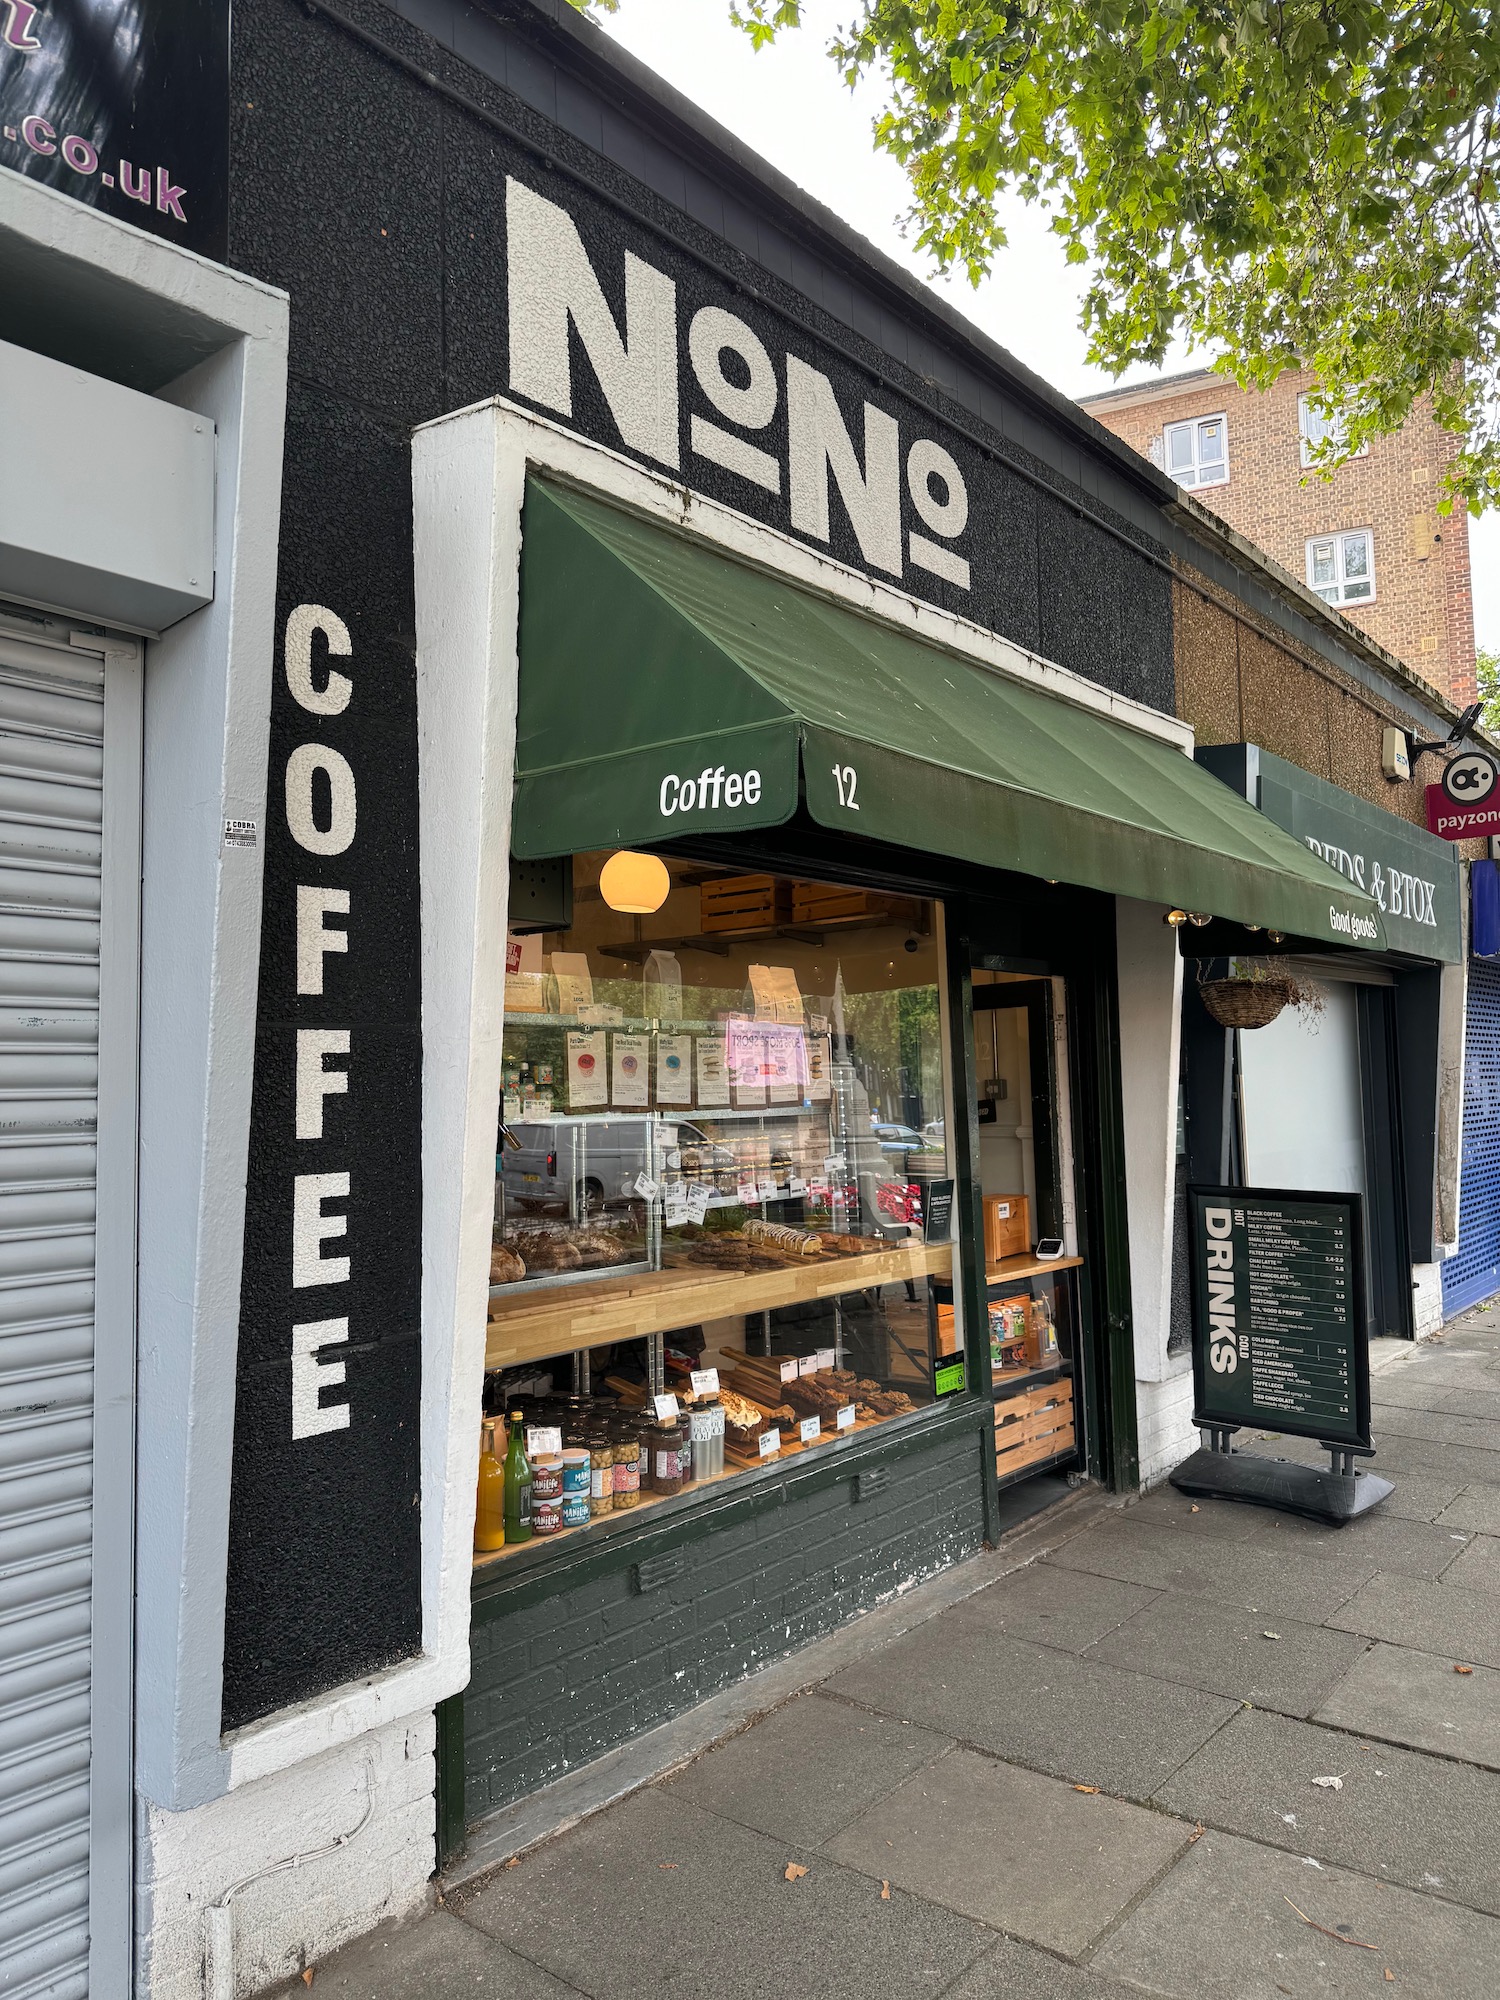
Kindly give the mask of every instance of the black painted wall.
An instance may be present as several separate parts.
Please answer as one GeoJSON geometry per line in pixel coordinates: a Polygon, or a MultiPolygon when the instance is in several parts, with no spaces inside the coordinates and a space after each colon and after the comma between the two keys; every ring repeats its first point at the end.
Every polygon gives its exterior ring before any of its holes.
{"type": "MultiPolygon", "coordinates": [[[[1079,460],[1076,483],[1059,470],[1079,448],[1035,412],[993,426],[893,357],[889,324],[858,331],[862,294],[837,273],[838,258],[790,209],[773,219],[801,245],[775,272],[699,218],[737,215],[699,161],[683,168],[680,206],[574,135],[593,131],[611,154],[647,158],[651,107],[566,70],[567,46],[520,0],[488,10],[420,0],[446,43],[468,45],[489,75],[375,0],[339,0],[352,23],[471,102],[466,109],[323,13],[286,0],[241,0],[233,20],[230,262],[291,293],[291,379],[279,586],[280,623],[301,602],[329,606],[351,629],[353,698],[339,716],[310,715],[293,701],[277,662],[266,831],[266,892],[238,1383],[225,1665],[224,1724],[233,1727],[417,1651],[420,1642],[419,1503],[420,1050],[416,763],[409,442],[414,424],[495,393],[509,393],[504,181],[511,174],[572,213],[617,314],[627,247],[676,280],[681,328],[699,303],[722,303],[755,327],[776,360],[791,351],[831,378],[855,438],[866,398],[951,450],[969,485],[972,592],[908,573],[907,587],[1109,687],[1169,711],[1173,704],[1170,582],[1157,547],[1098,496],[1120,473],[1079,460]],[[347,758],[358,784],[358,836],[345,855],[314,858],[291,841],[282,804],[285,758],[304,741],[327,742],[347,758]],[[290,1420],[290,1326],[348,1312],[347,1429],[293,1441],[290,1420]],[[291,1290],[290,1203],[295,1173],[349,1171],[348,1285],[291,1290]],[[295,1140],[291,1110],[295,1026],[350,1027],[349,1095],[329,1100],[324,1140],[295,1140]],[[295,888],[302,882],[350,887],[349,954],[329,960],[326,994],[298,999],[292,969],[295,888]],[[813,302],[841,283],[845,316],[813,302]],[[572,134],[530,108],[549,101],[572,134]],[[523,82],[528,105],[494,78],[523,82]]],[[[712,496],[787,528],[779,502],[684,453],[685,476],[712,496]]],[[[579,350],[574,367],[574,427],[619,449],[623,445],[579,350]]],[[[832,553],[858,565],[859,550],[835,500],[832,553]]],[[[684,366],[681,422],[708,410],[684,366]]]]}

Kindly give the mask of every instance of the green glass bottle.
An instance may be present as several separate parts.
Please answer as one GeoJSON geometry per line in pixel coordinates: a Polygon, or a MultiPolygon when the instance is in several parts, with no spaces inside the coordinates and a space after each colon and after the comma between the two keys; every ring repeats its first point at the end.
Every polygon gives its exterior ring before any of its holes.
{"type": "Polygon", "coordinates": [[[510,1437],[505,1461],[503,1508],[504,1536],[506,1545],[528,1541],[532,1535],[531,1505],[532,1501],[532,1472],[525,1446],[522,1411],[514,1410],[510,1414],[510,1437]]]}

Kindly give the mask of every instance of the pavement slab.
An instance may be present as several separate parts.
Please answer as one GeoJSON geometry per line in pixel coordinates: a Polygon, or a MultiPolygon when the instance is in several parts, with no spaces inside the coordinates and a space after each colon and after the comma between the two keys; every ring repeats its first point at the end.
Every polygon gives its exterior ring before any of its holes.
{"type": "Polygon", "coordinates": [[[1444,1581],[1433,1582],[1382,1574],[1372,1579],[1326,1620],[1330,1626],[1428,1652],[1447,1651],[1452,1661],[1500,1667],[1500,1600],[1490,1593],[1461,1589],[1444,1581]]]}
{"type": "Polygon", "coordinates": [[[1366,1653],[1316,1712],[1315,1720],[1500,1771],[1500,1672],[1478,1665],[1467,1675],[1455,1673],[1455,1657],[1429,1653],[1382,1643],[1366,1653]]]}
{"type": "Polygon", "coordinates": [[[1397,1518],[1432,1523],[1465,1490],[1463,1480],[1427,1473],[1405,1473],[1395,1480],[1394,1491],[1382,1502],[1373,1518],[1397,1518]]]}
{"type": "MultiPolygon", "coordinates": [[[[421,1995],[423,2000],[574,2000],[584,1989],[562,1983],[525,1958],[441,1909],[420,1920],[401,1925],[385,1924],[314,1967],[315,1990],[321,2000],[393,2000],[393,1995],[421,1995]]],[[[309,1989],[300,1977],[272,1990],[277,1994],[305,1996],[309,1989]]]]}
{"type": "Polygon", "coordinates": [[[1164,1483],[1131,1505],[1122,1517],[1129,1521],[1157,1527],[1178,1528],[1203,1538],[1221,1537],[1235,1541],[1250,1540],[1255,1530],[1257,1509],[1241,1503],[1207,1497],[1195,1499],[1164,1483]]]}
{"type": "Polygon", "coordinates": [[[1387,1406],[1381,1412],[1380,1429],[1384,1438],[1412,1438],[1468,1447],[1500,1455],[1500,1421],[1481,1416],[1387,1406]]]}
{"type": "Polygon", "coordinates": [[[1278,1551],[1247,1542],[1194,1538],[1172,1529],[1134,1523],[1127,1517],[1102,1521],[1054,1552],[1048,1561],[1062,1568],[1083,1570],[1154,1588],[1217,1599],[1311,1623],[1323,1622],[1379,1570],[1379,1561],[1363,1558],[1355,1548],[1340,1554],[1302,1554],[1290,1565],[1278,1551]]]}
{"type": "Polygon", "coordinates": [[[973,1626],[957,1630],[944,1617],[833,1678],[827,1690],[863,1706],[939,1731],[1013,1761],[1073,1782],[1093,1784],[1124,1798],[1143,1800],[1235,1711],[1233,1701],[988,1633],[973,1626]]]}
{"type": "Polygon", "coordinates": [[[1172,1863],[1193,1834],[1190,1825],[960,1749],[917,1774],[839,1834],[827,1847],[835,1859],[1030,1942],[1075,1958],[1172,1863]]]}
{"type": "Polygon", "coordinates": [[[1140,2000],[1141,1989],[1133,1985],[1128,1988],[1089,1969],[1075,1967],[1016,1940],[1003,1938],[949,1989],[943,2000],[1140,2000]]]}
{"type": "Polygon", "coordinates": [[[1303,2000],[1361,2000],[1389,1992],[1410,2000],[1494,2000],[1500,1956],[1500,1921],[1443,1900],[1331,1866],[1318,1867],[1292,1855],[1225,1834],[1210,1833],[1197,1842],[1097,1953],[1092,1969],[1155,1993],[1191,2000],[1273,2000],[1289,1994],[1303,2000]]]}
{"type": "Polygon", "coordinates": [[[882,1902],[879,1883],[818,1853],[711,1816],[655,1786],[598,1815],[455,1901],[456,1914],[596,2000],[765,2000],[768,1993],[796,1991],[829,2000],[907,2000],[942,1992],[991,1942],[990,1933],[967,1918],[896,1889],[882,1902]],[[785,1870],[794,1861],[809,1870],[803,1878],[787,1882],[785,1870]]]}
{"type": "Polygon", "coordinates": [[[1366,1648],[1362,1637],[1278,1617],[1273,1626],[1241,1607],[1223,1606],[1197,1598],[1165,1594],[1090,1649],[1087,1657],[1161,1679],[1189,1685],[1294,1715],[1310,1715],[1366,1648]]]}
{"type": "Polygon", "coordinates": [[[1436,1523],[1440,1528],[1474,1531],[1500,1535],[1500,1484],[1475,1483],[1464,1487],[1436,1518],[1436,1523]]]}
{"type": "Polygon", "coordinates": [[[1452,1539],[1452,1531],[1387,1513],[1384,1503],[1378,1510],[1340,1528],[1273,1510],[1257,1509],[1260,1518],[1250,1546],[1278,1549],[1284,1558],[1301,1562],[1303,1552],[1352,1557],[1369,1562],[1373,1570],[1433,1579],[1447,1571],[1465,1545],[1452,1539]]]}
{"type": "Polygon", "coordinates": [[[951,1614],[954,1626],[1079,1653],[1153,1602],[1158,1592],[1111,1578],[1059,1569],[1041,1560],[955,1605],[951,1614]]]}
{"type": "Polygon", "coordinates": [[[1452,1564],[1444,1573],[1444,1581],[1453,1587],[1500,1594],[1500,1536],[1474,1534],[1459,1550],[1452,1564]]]}
{"type": "Polygon", "coordinates": [[[1161,1787],[1156,1801],[1172,1812],[1276,1846],[1500,1914],[1500,1775],[1279,1716],[1243,1710],[1161,1787]],[[1325,1774],[1343,1777],[1342,1790],[1318,1787],[1312,1780],[1325,1774]]]}
{"type": "Polygon", "coordinates": [[[1494,1387],[1478,1387],[1471,1385],[1445,1389],[1439,1384],[1433,1384],[1438,1400],[1427,1406],[1439,1411],[1500,1419],[1500,1378],[1496,1378],[1494,1387]]]}
{"type": "Polygon", "coordinates": [[[1384,1407],[1436,1410],[1444,1407],[1442,1398],[1455,1392],[1450,1384],[1434,1380],[1420,1367],[1391,1371],[1372,1377],[1371,1390],[1372,1409],[1377,1412],[1384,1407]]]}
{"type": "Polygon", "coordinates": [[[793,1701],[700,1758],[666,1781],[667,1795],[779,1838],[812,1846],[823,1843],[868,1806],[950,1747],[949,1739],[811,1693],[793,1701]]]}
{"type": "MultiPolygon", "coordinates": [[[[1452,1443],[1379,1429],[1374,1433],[1377,1449],[1373,1460],[1362,1462],[1364,1467],[1394,1480],[1408,1474],[1423,1474],[1457,1479],[1465,1484],[1500,1482],[1500,1453],[1459,1443],[1452,1443]]],[[[1326,1454],[1320,1460],[1309,1456],[1305,1462],[1327,1463],[1326,1454]]]]}

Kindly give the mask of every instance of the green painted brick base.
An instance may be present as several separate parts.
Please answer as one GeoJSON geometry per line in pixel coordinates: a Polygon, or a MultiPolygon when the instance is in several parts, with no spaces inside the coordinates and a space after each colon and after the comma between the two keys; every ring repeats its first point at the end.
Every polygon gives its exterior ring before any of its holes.
{"type": "Polygon", "coordinates": [[[933,1413],[897,1440],[852,1439],[833,1463],[682,1506],[662,1522],[520,1553],[500,1567],[511,1574],[476,1581],[470,1685],[462,1699],[464,1797],[460,1824],[477,1821],[845,1623],[861,1610],[979,1550],[984,1536],[984,1479],[993,1439],[985,1413],[970,1406],[933,1413]]]}

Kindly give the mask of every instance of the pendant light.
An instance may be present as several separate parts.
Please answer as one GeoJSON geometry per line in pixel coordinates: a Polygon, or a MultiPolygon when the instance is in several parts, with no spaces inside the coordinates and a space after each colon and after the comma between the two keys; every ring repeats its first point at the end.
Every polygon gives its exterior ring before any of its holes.
{"type": "Polygon", "coordinates": [[[653,914],[662,906],[670,890],[671,880],[665,864],[657,856],[621,849],[613,854],[604,865],[599,878],[599,888],[605,904],[617,912],[635,915],[653,914]]]}

